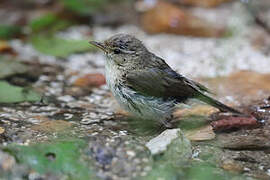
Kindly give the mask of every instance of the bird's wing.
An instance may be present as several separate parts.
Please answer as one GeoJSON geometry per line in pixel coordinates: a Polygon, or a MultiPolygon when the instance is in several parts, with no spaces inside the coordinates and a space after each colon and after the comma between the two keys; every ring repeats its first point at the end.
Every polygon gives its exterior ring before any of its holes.
{"type": "Polygon", "coordinates": [[[149,69],[130,72],[126,75],[126,84],[132,89],[133,89],[141,94],[149,96],[161,97],[166,99],[167,98],[173,98],[177,100],[182,101],[190,97],[193,97],[201,93],[208,91],[207,88],[200,84],[188,79],[169,68],[164,69],[154,68],[147,68],[149,69]]]}
{"type": "Polygon", "coordinates": [[[170,98],[174,99],[179,102],[183,102],[189,98],[193,97],[198,99],[202,101],[219,109],[223,112],[231,112],[237,114],[244,114],[208,96],[205,92],[209,92],[207,88],[202,85],[198,83],[188,79],[169,68],[164,69],[152,68],[148,68],[150,69],[130,72],[126,76],[126,84],[132,89],[136,91],[141,94],[149,96],[160,97],[166,99],[170,99],[170,98]]]}

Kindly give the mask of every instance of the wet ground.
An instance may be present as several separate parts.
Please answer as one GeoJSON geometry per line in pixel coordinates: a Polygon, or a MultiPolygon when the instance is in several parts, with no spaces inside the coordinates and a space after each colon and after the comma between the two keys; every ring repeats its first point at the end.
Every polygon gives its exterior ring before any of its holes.
{"type": "Polygon", "coordinates": [[[201,82],[209,87],[216,95],[219,100],[257,118],[258,123],[248,119],[241,119],[218,113],[213,108],[206,106],[199,106],[189,109],[175,111],[175,117],[179,120],[174,130],[167,130],[156,127],[149,123],[130,118],[127,114],[120,109],[106,86],[103,74],[105,57],[101,53],[91,49],[90,52],[70,55],[60,54],[53,56],[45,55],[39,52],[30,44],[18,39],[8,41],[13,53],[17,54],[14,65],[3,60],[3,66],[9,71],[0,71],[0,77],[10,84],[8,85],[1,81],[0,87],[6,87],[0,108],[0,140],[1,144],[0,159],[0,179],[148,179],[197,179],[201,180],[208,179],[270,179],[270,85],[270,60],[268,52],[270,36],[264,29],[250,22],[250,17],[244,7],[237,2],[215,9],[220,13],[210,12],[206,10],[194,9],[194,13],[203,14],[209,21],[221,18],[223,23],[227,23],[231,32],[226,38],[202,38],[163,34],[155,35],[148,35],[135,25],[124,25],[116,28],[104,27],[73,26],[57,34],[62,38],[71,37],[75,39],[88,39],[91,33],[96,40],[103,40],[114,34],[122,32],[132,34],[141,39],[150,50],[165,59],[177,71],[201,82]],[[233,124],[227,124],[231,117],[233,124]],[[219,123],[213,124],[214,119],[219,123]]]}

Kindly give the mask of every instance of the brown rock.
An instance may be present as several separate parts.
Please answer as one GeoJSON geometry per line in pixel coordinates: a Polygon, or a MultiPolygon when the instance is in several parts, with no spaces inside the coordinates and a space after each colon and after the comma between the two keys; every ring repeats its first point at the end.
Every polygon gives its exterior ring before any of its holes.
{"type": "Polygon", "coordinates": [[[6,130],[2,127],[0,127],[0,134],[3,134],[5,131],[6,130]]]}
{"type": "Polygon", "coordinates": [[[95,73],[91,74],[87,74],[82,77],[78,78],[75,82],[74,84],[75,86],[84,87],[98,87],[106,83],[105,78],[103,74],[95,73]]]}
{"type": "Polygon", "coordinates": [[[233,1],[231,0],[180,0],[176,1],[180,3],[179,4],[187,5],[196,6],[211,8],[209,7],[215,7],[223,3],[233,1]]]}
{"type": "Polygon", "coordinates": [[[227,96],[232,98],[229,98],[234,100],[229,103],[242,104],[248,104],[254,101],[254,100],[263,99],[268,97],[270,93],[270,74],[263,74],[255,72],[249,71],[242,71],[234,73],[227,77],[221,77],[217,78],[205,79],[203,80],[207,85],[213,92],[217,92],[218,95],[223,102],[227,100],[225,99],[221,99],[227,96]]]}
{"type": "Polygon", "coordinates": [[[252,134],[248,135],[238,135],[234,136],[229,134],[226,135],[224,134],[220,136],[219,135],[217,141],[219,142],[221,147],[228,149],[237,150],[266,150],[270,148],[270,142],[268,137],[264,137],[259,135],[252,134]]]}
{"type": "Polygon", "coordinates": [[[143,14],[141,21],[143,27],[146,32],[151,33],[168,33],[185,35],[205,37],[218,37],[224,35],[224,28],[217,27],[202,19],[194,16],[186,11],[172,4],[165,2],[158,2],[155,6],[143,14]]]}
{"type": "Polygon", "coordinates": [[[7,41],[4,41],[0,40],[0,53],[12,52],[12,49],[10,45],[9,45],[7,41]]]}
{"type": "Polygon", "coordinates": [[[223,160],[221,167],[226,170],[228,171],[241,173],[242,171],[243,173],[243,168],[240,164],[233,160],[225,160],[224,162],[223,160]]]}
{"type": "Polygon", "coordinates": [[[237,117],[229,116],[227,117],[226,117],[217,121],[212,122],[211,125],[215,131],[216,132],[227,131],[233,129],[251,128],[256,128],[260,126],[261,124],[253,117],[237,117]]]}

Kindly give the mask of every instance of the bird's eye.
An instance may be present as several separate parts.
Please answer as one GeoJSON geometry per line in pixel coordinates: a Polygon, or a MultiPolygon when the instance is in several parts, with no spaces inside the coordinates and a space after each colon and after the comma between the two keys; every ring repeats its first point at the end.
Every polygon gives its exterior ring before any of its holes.
{"type": "Polygon", "coordinates": [[[114,49],[114,54],[120,54],[122,52],[118,49],[114,49]]]}

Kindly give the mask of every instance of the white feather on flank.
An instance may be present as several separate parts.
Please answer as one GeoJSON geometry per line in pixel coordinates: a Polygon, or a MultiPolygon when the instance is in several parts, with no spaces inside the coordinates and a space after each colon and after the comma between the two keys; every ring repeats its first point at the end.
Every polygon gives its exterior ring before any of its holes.
{"type": "Polygon", "coordinates": [[[137,93],[131,89],[127,87],[122,86],[121,89],[114,87],[118,80],[116,79],[122,75],[112,60],[108,59],[107,59],[105,67],[105,73],[107,84],[109,87],[114,96],[122,108],[133,114],[135,116],[144,119],[158,121],[161,123],[164,123],[170,117],[175,105],[174,101],[165,101],[161,98],[151,97],[141,95],[137,93]]]}

